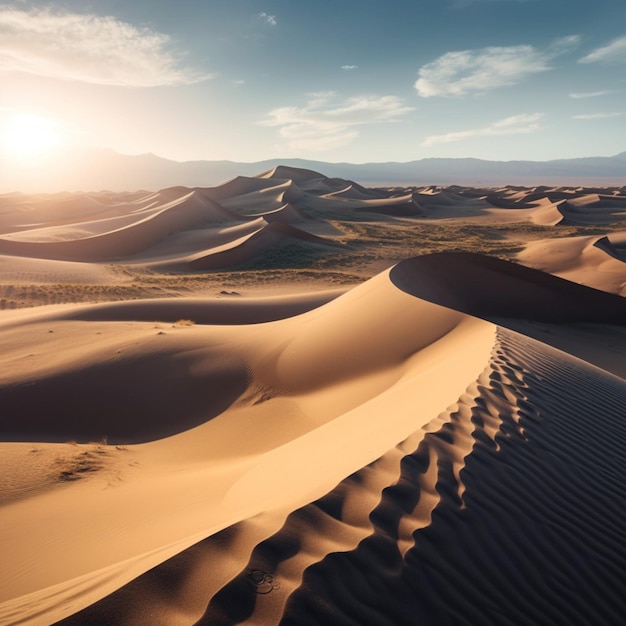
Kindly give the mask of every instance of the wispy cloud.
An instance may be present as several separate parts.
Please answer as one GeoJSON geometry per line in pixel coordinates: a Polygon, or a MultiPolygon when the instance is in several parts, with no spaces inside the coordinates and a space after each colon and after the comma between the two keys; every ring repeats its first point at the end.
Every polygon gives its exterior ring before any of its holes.
{"type": "Polygon", "coordinates": [[[370,124],[395,122],[414,109],[405,105],[402,99],[395,96],[378,96],[374,95],[355,97],[339,101],[334,92],[310,94],[310,101],[302,107],[292,106],[278,108],[271,111],[266,119],[259,123],[266,126],[279,127],[280,136],[286,141],[289,148],[296,150],[314,150],[319,151],[332,149],[348,144],[358,136],[357,127],[370,124]]]}
{"type": "Polygon", "coordinates": [[[452,132],[440,135],[433,135],[428,137],[422,142],[422,146],[428,147],[440,143],[449,143],[477,137],[519,134],[526,134],[534,132],[540,129],[540,121],[543,117],[543,113],[535,113],[533,114],[522,114],[505,118],[494,123],[489,126],[470,130],[452,132]]]}
{"type": "Polygon", "coordinates": [[[421,67],[418,72],[419,77],[414,86],[420,96],[426,98],[436,96],[460,96],[472,93],[480,93],[501,87],[515,85],[531,75],[551,70],[550,61],[561,54],[570,50],[578,44],[579,35],[572,35],[555,40],[546,50],[539,50],[530,45],[522,45],[502,47],[490,47],[472,50],[452,51],[421,67]]]}
{"type": "Polygon", "coordinates": [[[358,68],[358,65],[343,65],[342,64],[341,69],[348,71],[354,70],[358,68]]]}
{"type": "Polygon", "coordinates": [[[49,9],[36,9],[29,11],[0,6],[0,72],[24,72],[54,78],[117,86],[148,87],[166,85],[189,84],[210,78],[210,76],[180,66],[181,53],[171,49],[171,42],[168,35],[122,22],[113,17],[53,11],[49,9]]]}
{"type": "Polygon", "coordinates": [[[626,35],[615,39],[606,45],[594,50],[579,60],[580,63],[591,63],[595,62],[608,63],[626,63],[626,35]]]}
{"type": "Polygon", "coordinates": [[[430,63],[423,66],[418,72],[419,78],[414,85],[421,97],[446,96],[459,96],[474,92],[482,92],[504,86],[514,85],[530,75],[549,70],[546,57],[528,45],[504,47],[491,47],[478,50],[469,50],[447,53],[430,63]]]}
{"type": "Polygon", "coordinates": [[[609,90],[601,90],[603,91],[587,92],[580,92],[570,93],[568,97],[575,99],[582,99],[599,97],[613,93],[613,91],[609,90]]]}
{"type": "Polygon", "coordinates": [[[572,119],[585,120],[605,119],[610,118],[619,117],[624,115],[624,112],[599,112],[595,113],[574,115],[572,119]]]}
{"type": "Polygon", "coordinates": [[[548,48],[548,54],[552,57],[568,52],[579,46],[581,39],[580,35],[574,34],[576,35],[570,35],[558,38],[551,43],[548,48]]]}
{"type": "Polygon", "coordinates": [[[277,23],[277,19],[275,15],[271,15],[265,12],[262,12],[258,14],[259,19],[263,20],[263,21],[272,26],[276,26],[278,22],[277,23]]]}

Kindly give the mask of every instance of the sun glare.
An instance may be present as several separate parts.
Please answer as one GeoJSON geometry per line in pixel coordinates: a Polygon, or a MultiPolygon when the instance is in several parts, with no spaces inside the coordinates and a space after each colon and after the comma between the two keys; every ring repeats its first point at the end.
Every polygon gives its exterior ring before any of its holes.
{"type": "Polygon", "coordinates": [[[6,118],[1,128],[0,145],[6,158],[22,161],[26,161],[43,158],[47,156],[62,144],[62,135],[55,123],[45,118],[29,113],[22,113],[6,118]]]}

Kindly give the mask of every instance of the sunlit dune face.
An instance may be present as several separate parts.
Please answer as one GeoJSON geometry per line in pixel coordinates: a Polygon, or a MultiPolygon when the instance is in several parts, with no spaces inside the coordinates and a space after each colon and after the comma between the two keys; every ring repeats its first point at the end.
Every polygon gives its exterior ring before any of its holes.
{"type": "Polygon", "coordinates": [[[63,137],[56,124],[45,118],[33,114],[23,113],[6,118],[0,129],[0,144],[5,158],[23,161],[38,159],[49,156],[62,143],[63,137]]]}

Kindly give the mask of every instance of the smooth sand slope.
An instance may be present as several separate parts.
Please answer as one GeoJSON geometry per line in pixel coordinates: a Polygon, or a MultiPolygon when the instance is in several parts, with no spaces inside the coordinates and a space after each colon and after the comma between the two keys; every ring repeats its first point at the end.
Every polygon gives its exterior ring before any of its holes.
{"type": "Polygon", "coordinates": [[[0,273],[8,275],[0,324],[0,624],[143,625],[231,624],[408,625],[619,624],[626,610],[622,571],[625,560],[626,325],[625,200],[624,189],[532,188],[471,189],[463,188],[372,189],[307,170],[279,167],[253,178],[240,177],[213,189],[172,188],[158,192],[3,197],[0,206],[0,273]],[[217,271],[237,271],[246,289],[167,297],[16,309],[9,287],[43,284],[103,289],[122,281],[160,286],[207,280],[217,271]],[[247,289],[278,270],[287,294],[247,289]],[[331,271],[369,278],[350,288],[332,288],[331,271]],[[287,282],[304,270],[318,276],[318,290],[287,282]],[[477,247],[517,261],[472,252],[477,247]]]}

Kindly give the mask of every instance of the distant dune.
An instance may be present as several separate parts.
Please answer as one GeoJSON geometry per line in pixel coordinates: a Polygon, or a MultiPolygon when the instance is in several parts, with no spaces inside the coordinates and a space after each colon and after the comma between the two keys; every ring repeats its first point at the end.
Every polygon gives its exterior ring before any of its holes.
{"type": "Polygon", "coordinates": [[[5,195],[0,200],[0,453],[0,624],[122,624],[132,626],[195,624],[481,624],[620,624],[626,608],[623,590],[626,373],[626,197],[625,187],[413,185],[401,188],[370,188],[344,178],[283,164],[212,187],[172,186],[159,191],[5,195]],[[59,304],[29,306],[57,291],[59,304]]]}
{"type": "Polygon", "coordinates": [[[404,189],[367,188],[347,180],[327,177],[315,171],[281,166],[252,177],[239,176],[217,187],[201,188],[172,187],[161,191],[115,195],[107,193],[42,195],[31,197],[20,194],[3,198],[3,210],[0,216],[0,254],[81,262],[162,260],[196,269],[214,269],[235,266],[264,255],[286,238],[335,246],[338,238],[327,235],[338,231],[329,222],[335,220],[378,220],[384,218],[489,218],[500,222],[527,222],[541,226],[602,226],[626,221],[626,195],[622,187],[592,189],[559,187],[521,187],[481,188],[427,186],[404,189]]]}

